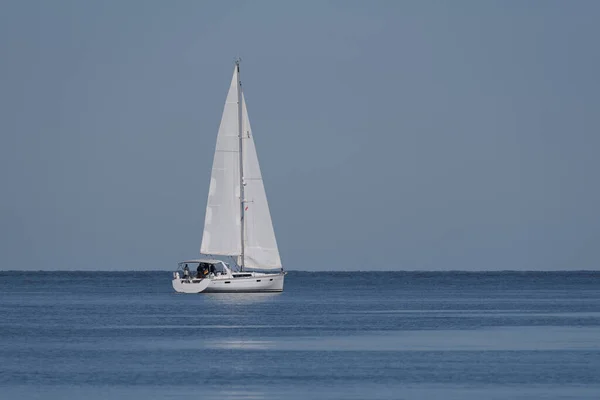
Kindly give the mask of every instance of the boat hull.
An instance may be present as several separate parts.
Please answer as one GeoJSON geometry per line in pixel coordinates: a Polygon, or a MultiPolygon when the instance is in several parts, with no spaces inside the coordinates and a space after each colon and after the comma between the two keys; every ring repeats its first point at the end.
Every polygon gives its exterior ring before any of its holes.
{"type": "Polygon", "coordinates": [[[202,280],[187,281],[182,279],[173,279],[172,282],[174,290],[180,293],[220,293],[243,292],[282,292],[283,290],[285,273],[277,274],[255,274],[249,277],[223,278],[205,278],[202,280]]]}
{"type": "Polygon", "coordinates": [[[181,279],[177,278],[172,280],[172,285],[175,291],[179,293],[199,293],[204,291],[211,283],[209,279],[197,280],[193,280],[181,279]]]}

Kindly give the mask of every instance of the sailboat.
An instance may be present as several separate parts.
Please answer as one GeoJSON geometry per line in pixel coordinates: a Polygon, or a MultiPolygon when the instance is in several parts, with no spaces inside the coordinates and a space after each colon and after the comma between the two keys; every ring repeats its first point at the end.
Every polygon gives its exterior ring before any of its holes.
{"type": "Polygon", "coordinates": [[[207,257],[187,260],[178,263],[178,269],[173,273],[172,286],[177,293],[238,292],[282,292],[285,274],[278,249],[245,101],[240,76],[240,60],[237,59],[218,131],[212,169],[200,253],[207,257]],[[227,263],[218,257],[226,258],[233,261],[227,263]]]}

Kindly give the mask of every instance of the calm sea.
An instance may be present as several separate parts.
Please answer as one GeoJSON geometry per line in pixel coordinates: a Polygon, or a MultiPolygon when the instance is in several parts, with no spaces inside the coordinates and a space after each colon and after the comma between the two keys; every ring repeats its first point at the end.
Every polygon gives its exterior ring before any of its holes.
{"type": "Polygon", "coordinates": [[[600,272],[486,273],[436,272],[362,272],[325,273],[289,272],[282,294],[219,294],[189,295],[175,294],[170,285],[171,272],[0,272],[0,399],[188,399],[600,399],[600,272]]]}

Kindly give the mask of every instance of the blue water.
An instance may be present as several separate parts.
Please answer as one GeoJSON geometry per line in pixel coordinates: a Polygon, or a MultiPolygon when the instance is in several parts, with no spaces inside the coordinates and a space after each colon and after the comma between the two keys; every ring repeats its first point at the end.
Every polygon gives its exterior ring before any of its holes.
{"type": "Polygon", "coordinates": [[[600,398],[600,272],[514,273],[403,272],[327,273],[289,272],[283,294],[218,294],[190,295],[174,294],[170,285],[170,272],[27,272],[0,272],[0,399],[96,399],[117,398],[140,399],[282,399],[596,399],[600,398]]]}

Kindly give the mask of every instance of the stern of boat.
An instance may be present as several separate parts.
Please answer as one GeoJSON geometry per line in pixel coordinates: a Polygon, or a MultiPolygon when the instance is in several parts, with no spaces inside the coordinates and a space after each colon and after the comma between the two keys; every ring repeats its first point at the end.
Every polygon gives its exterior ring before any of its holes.
{"type": "Polygon", "coordinates": [[[172,285],[174,290],[179,293],[200,293],[204,291],[211,284],[211,280],[207,278],[199,280],[199,279],[181,279],[176,271],[172,280],[172,285]]]}

